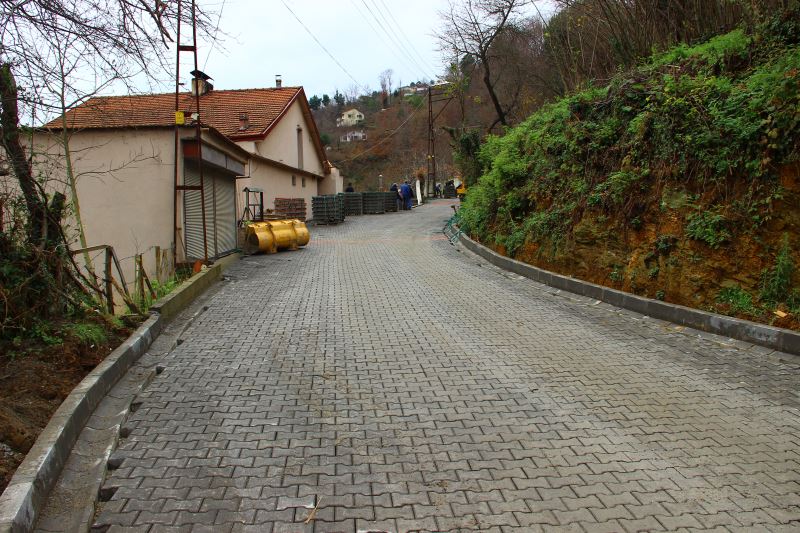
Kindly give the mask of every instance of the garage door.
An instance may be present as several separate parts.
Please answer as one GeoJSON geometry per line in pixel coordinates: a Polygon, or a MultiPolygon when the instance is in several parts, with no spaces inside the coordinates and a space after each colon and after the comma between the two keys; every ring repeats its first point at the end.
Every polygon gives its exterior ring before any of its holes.
{"type": "MultiPolygon", "coordinates": [[[[206,232],[208,257],[216,257],[227,254],[236,248],[235,184],[234,179],[212,169],[204,168],[204,175],[206,218],[206,232]]],[[[200,259],[204,257],[201,197],[200,191],[187,190],[184,194],[185,235],[187,259],[200,259]]],[[[187,165],[185,172],[185,184],[189,186],[200,186],[200,179],[196,168],[187,165]]]]}

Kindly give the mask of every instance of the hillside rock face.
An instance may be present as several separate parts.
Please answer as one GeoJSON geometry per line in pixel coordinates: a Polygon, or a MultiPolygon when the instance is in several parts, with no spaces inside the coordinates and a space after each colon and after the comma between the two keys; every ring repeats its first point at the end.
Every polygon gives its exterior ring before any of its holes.
{"type": "Polygon", "coordinates": [[[797,34],[785,30],[796,18],[785,14],[751,33],[738,30],[693,47],[680,46],[613,80],[608,87],[588,89],[547,106],[502,137],[489,138],[480,151],[483,175],[469,193],[461,214],[464,228],[474,237],[498,251],[546,269],[653,298],[792,328],[800,328],[800,278],[794,265],[800,264],[800,51],[797,34]]]}

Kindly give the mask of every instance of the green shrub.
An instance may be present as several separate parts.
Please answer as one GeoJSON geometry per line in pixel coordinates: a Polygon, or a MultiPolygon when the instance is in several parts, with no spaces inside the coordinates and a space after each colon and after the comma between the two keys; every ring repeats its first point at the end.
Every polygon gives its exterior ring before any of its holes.
{"type": "Polygon", "coordinates": [[[718,303],[729,305],[731,314],[742,314],[750,316],[755,316],[760,313],[754,304],[752,295],[740,287],[726,287],[720,291],[716,299],[718,303]]]}
{"type": "Polygon", "coordinates": [[[695,240],[704,242],[711,247],[716,249],[723,243],[730,239],[731,235],[726,226],[727,221],[721,213],[721,209],[718,206],[709,210],[696,211],[688,215],[687,220],[688,222],[685,231],[687,236],[695,240]]]}
{"type": "Polygon", "coordinates": [[[43,342],[48,345],[58,345],[63,344],[63,339],[50,323],[42,321],[37,321],[31,329],[30,336],[43,342]]]}
{"type": "Polygon", "coordinates": [[[792,278],[795,268],[794,262],[791,255],[791,250],[788,240],[788,235],[784,234],[782,238],[781,247],[776,256],[774,266],[766,270],[762,273],[762,278],[760,298],[763,303],[773,306],[787,301],[791,296],[791,288],[792,278]]]}
{"type": "Polygon", "coordinates": [[[622,267],[619,265],[613,265],[609,277],[611,280],[618,283],[624,281],[624,275],[622,267]]]}
{"type": "Polygon", "coordinates": [[[107,343],[108,337],[105,328],[101,325],[95,323],[88,322],[84,323],[78,323],[70,324],[64,327],[65,334],[73,338],[82,344],[89,346],[95,346],[107,343]]]}

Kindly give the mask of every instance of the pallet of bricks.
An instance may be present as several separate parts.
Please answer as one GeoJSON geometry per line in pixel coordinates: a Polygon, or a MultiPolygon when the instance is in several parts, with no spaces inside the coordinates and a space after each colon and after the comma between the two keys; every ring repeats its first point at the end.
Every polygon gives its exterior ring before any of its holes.
{"type": "Polygon", "coordinates": [[[337,224],[344,221],[345,216],[344,211],[344,199],[338,195],[325,195],[323,196],[316,196],[312,197],[312,211],[313,221],[317,224],[337,224]]]}
{"type": "Polygon", "coordinates": [[[305,198],[275,198],[274,202],[275,206],[275,214],[281,218],[294,219],[298,219],[302,221],[306,221],[307,211],[305,198]]]}
{"type": "Polygon", "coordinates": [[[365,192],[363,195],[363,210],[364,214],[383,214],[386,210],[385,192],[365,192]]]}
{"type": "Polygon", "coordinates": [[[344,193],[345,215],[348,216],[358,216],[363,214],[363,193],[353,192],[351,193],[344,193]]]}
{"type": "Polygon", "coordinates": [[[389,191],[384,193],[385,197],[385,212],[398,212],[398,205],[397,201],[398,197],[397,193],[393,191],[389,191]]]}
{"type": "Polygon", "coordinates": [[[336,204],[337,214],[340,222],[344,221],[346,217],[345,201],[345,197],[344,193],[339,193],[335,195],[336,199],[336,204]]]}

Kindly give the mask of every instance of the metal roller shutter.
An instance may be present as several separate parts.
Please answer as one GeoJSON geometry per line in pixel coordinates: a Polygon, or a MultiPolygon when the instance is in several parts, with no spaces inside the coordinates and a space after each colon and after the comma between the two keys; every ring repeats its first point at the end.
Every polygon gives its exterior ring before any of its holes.
{"type": "Polygon", "coordinates": [[[227,253],[235,249],[237,245],[236,240],[236,222],[235,199],[235,180],[232,178],[219,177],[215,180],[217,207],[216,205],[217,243],[217,253],[222,254],[227,253]]]}
{"type": "MultiPolygon", "coordinates": [[[[210,169],[204,168],[204,176],[208,256],[212,257],[228,253],[236,248],[235,180],[210,169]]],[[[201,195],[200,191],[184,191],[185,236],[188,259],[200,259],[204,258],[202,224],[201,195]]],[[[191,186],[200,186],[200,180],[196,168],[187,166],[185,172],[185,184],[191,186]]]]}
{"type": "MultiPolygon", "coordinates": [[[[184,235],[187,259],[204,259],[204,254],[202,224],[201,195],[200,191],[190,190],[184,192],[184,235]]],[[[185,172],[184,183],[188,186],[200,186],[200,179],[196,172],[191,171],[187,168],[185,172]]]]}

